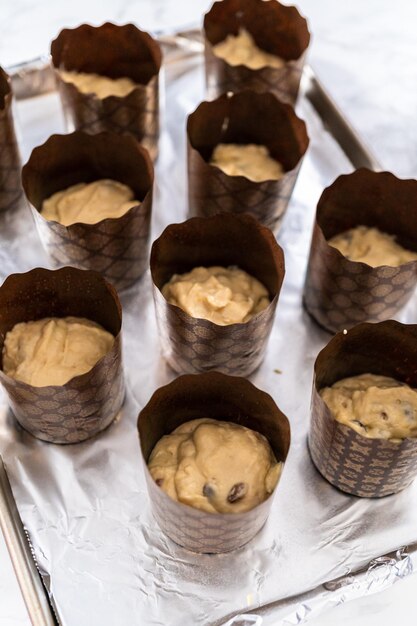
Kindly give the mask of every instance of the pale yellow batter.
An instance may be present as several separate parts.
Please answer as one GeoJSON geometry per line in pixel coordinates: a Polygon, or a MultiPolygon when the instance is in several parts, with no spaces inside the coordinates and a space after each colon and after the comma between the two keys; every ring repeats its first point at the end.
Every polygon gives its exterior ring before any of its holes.
{"type": "Polygon", "coordinates": [[[390,235],[380,231],[376,228],[371,228],[364,226],[359,226],[339,234],[329,239],[328,243],[339,250],[345,257],[353,261],[358,261],[366,263],[372,267],[385,265],[390,266],[398,266],[413,260],[417,260],[417,253],[405,249],[395,241],[395,236],[390,235]]]}
{"type": "Polygon", "coordinates": [[[3,350],[3,370],[8,376],[37,387],[53,385],[63,385],[74,377],[87,372],[111,349],[114,341],[114,336],[105,330],[98,324],[87,319],[74,317],[64,318],[46,318],[34,321],[18,323],[6,335],[3,350]]]}
{"type": "Polygon", "coordinates": [[[73,83],[80,92],[86,94],[95,94],[98,98],[103,99],[109,96],[125,97],[134,90],[137,86],[130,78],[124,77],[116,79],[92,73],[88,73],[72,71],[59,70],[59,74],[64,82],[73,83]]]}
{"type": "Polygon", "coordinates": [[[121,217],[131,208],[141,203],[134,199],[134,193],[129,187],[119,182],[107,178],[89,183],[80,183],[55,193],[43,202],[41,212],[45,219],[56,221],[66,226],[76,223],[94,224],[104,219],[121,217]]]}
{"type": "Polygon", "coordinates": [[[282,463],[278,463],[266,438],[257,432],[233,423],[209,419],[196,419],[179,426],[169,435],[163,437],[156,445],[151,454],[148,465],[152,477],[163,490],[173,499],[196,508],[213,513],[235,513],[247,511],[264,501],[272,493],[278,482],[282,468],[282,463]]]}
{"type": "Polygon", "coordinates": [[[268,149],[264,145],[250,144],[218,144],[214,149],[210,163],[218,167],[229,176],[243,176],[255,182],[262,182],[268,180],[278,180],[285,174],[281,164],[270,156],[268,149]]]}
{"type": "Polygon", "coordinates": [[[266,308],[270,302],[267,290],[262,283],[242,270],[234,267],[227,268],[214,266],[208,268],[198,267],[187,273],[179,275],[175,274],[168,283],[163,286],[162,293],[169,302],[181,308],[192,317],[206,319],[223,326],[231,324],[246,322],[258,313],[266,308]]]}
{"type": "Polygon", "coordinates": [[[391,378],[367,373],[338,381],[330,387],[323,388],[319,393],[337,421],[347,425],[363,436],[370,438],[381,438],[399,441],[405,438],[417,436],[417,390],[411,388],[406,384],[391,378]]]}
{"type": "Polygon", "coordinates": [[[231,66],[243,65],[254,70],[260,69],[265,67],[280,68],[284,66],[285,61],[279,57],[259,48],[251,34],[245,28],[240,28],[237,35],[229,34],[224,41],[217,44],[213,47],[213,53],[231,66]]]}

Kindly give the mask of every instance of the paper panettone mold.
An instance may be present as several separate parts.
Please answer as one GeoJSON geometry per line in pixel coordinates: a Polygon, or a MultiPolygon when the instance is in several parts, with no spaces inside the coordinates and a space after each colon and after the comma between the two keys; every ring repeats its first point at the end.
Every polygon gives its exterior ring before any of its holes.
{"type": "Polygon", "coordinates": [[[204,18],[205,52],[205,68],[208,98],[214,98],[223,93],[240,91],[246,89],[262,92],[271,92],[281,100],[292,104],[296,101],[307,49],[311,40],[306,20],[301,16],[296,7],[284,5],[275,0],[223,0],[214,4],[204,18]],[[285,62],[281,68],[265,67],[258,69],[252,69],[244,65],[233,66],[214,54],[213,47],[223,41],[229,35],[237,35],[241,27],[250,33],[259,47],[269,53],[282,58],[285,62]]]}
{"type": "Polygon", "coordinates": [[[270,395],[258,389],[246,379],[224,375],[216,371],[197,375],[187,375],[179,377],[169,384],[157,390],[139,414],[138,425],[140,444],[148,491],[154,516],[164,533],[178,544],[192,551],[204,553],[216,553],[234,550],[250,541],[265,523],[278,485],[269,498],[249,511],[235,514],[208,513],[173,500],[154,482],[147,467],[147,462],[152,450],[161,437],[170,433],[182,423],[201,417],[211,418],[243,425],[264,435],[268,440],[278,461],[285,463],[290,444],[290,427],[288,419],[279,409],[270,395]]]}
{"type": "Polygon", "coordinates": [[[279,229],[296,181],[303,158],[309,143],[305,122],[297,117],[292,107],[279,101],[273,95],[245,91],[237,94],[224,94],[214,101],[201,103],[188,119],[187,125],[188,147],[188,194],[190,215],[207,217],[221,212],[236,213],[248,212],[264,225],[275,231],[279,229]],[[213,150],[218,143],[257,144],[266,146],[271,156],[282,164],[285,174],[281,179],[255,182],[243,176],[229,176],[216,166],[209,163],[213,150]]]}
{"type": "Polygon", "coordinates": [[[338,177],[332,185],[324,190],[318,204],[304,291],[304,304],[311,316],[323,327],[332,332],[349,328],[360,322],[377,322],[391,318],[402,308],[412,295],[417,283],[417,261],[412,261],[397,267],[384,266],[372,267],[364,263],[350,260],[327,242],[331,237],[359,225],[377,228],[381,231],[396,236],[399,243],[409,250],[417,251],[417,180],[402,180],[387,172],[375,172],[365,169],[360,169],[352,173],[338,177]]]}
{"type": "Polygon", "coordinates": [[[115,341],[110,351],[96,363],[92,369],[86,373],[73,378],[64,385],[37,387],[14,379],[5,374],[0,363],[0,380],[8,396],[14,415],[23,428],[39,439],[54,443],[66,444],[80,442],[93,436],[107,427],[118,414],[124,400],[124,387],[121,350],[121,306],[115,289],[97,273],[68,267],[57,270],[37,268],[25,273],[10,275],[0,288],[0,355],[2,354],[6,333],[18,323],[49,317],[63,317],[70,316],[83,317],[98,323],[115,336],[115,341]]]}
{"type": "Polygon", "coordinates": [[[56,72],[56,78],[66,117],[74,125],[75,129],[90,133],[109,131],[121,134],[131,133],[149,152],[152,158],[156,158],[158,151],[159,123],[159,73],[162,61],[162,54],[158,43],[147,33],[142,31],[132,24],[119,25],[105,23],[99,27],[83,24],[73,29],[64,28],[51,45],[52,62],[56,72]],[[138,86],[125,97],[111,96],[102,99],[91,93],[82,93],[71,83],[65,82],[58,72],[62,70],[94,73],[112,78],[130,78],[138,86]]]}
{"type": "Polygon", "coordinates": [[[0,67],[0,213],[18,208],[24,200],[23,191],[21,183],[21,161],[14,127],[12,107],[12,91],[10,78],[6,72],[0,67]]]}
{"type": "Polygon", "coordinates": [[[396,493],[409,485],[417,474],[417,438],[407,438],[397,443],[382,438],[374,439],[368,438],[334,419],[329,409],[318,393],[322,389],[344,378],[366,373],[392,377],[417,389],[417,325],[406,325],[390,320],[378,323],[362,323],[347,331],[336,334],[319,354],[315,363],[315,375],[312,394],[309,446],[311,457],[318,470],[326,480],[339,489],[350,494],[363,497],[380,497],[396,493]]]}
{"type": "Polygon", "coordinates": [[[220,214],[209,218],[192,218],[183,223],[168,226],[153,244],[151,254],[151,271],[156,314],[163,355],[172,369],[179,373],[196,373],[215,370],[228,374],[247,376],[257,368],[263,360],[285,272],[284,254],[271,232],[249,215],[220,214]],[[265,309],[246,322],[222,326],[205,319],[194,318],[177,306],[169,303],[162,294],[161,289],[174,275],[190,271],[197,266],[237,266],[256,278],[268,289],[271,302],[265,309]]]}
{"type": "Polygon", "coordinates": [[[22,172],[23,187],[31,207],[42,243],[55,265],[62,264],[98,271],[119,290],[129,287],[139,279],[148,267],[149,242],[152,202],[153,166],[149,156],[133,137],[104,133],[92,135],[77,131],[68,135],[53,135],[42,145],[34,149],[22,172]],[[122,217],[105,219],[95,224],[76,223],[68,226],[44,218],[40,213],[43,201],[54,193],[81,182],[87,183],[106,178],[116,180],[130,187],[140,203],[130,209],[122,217]]]}

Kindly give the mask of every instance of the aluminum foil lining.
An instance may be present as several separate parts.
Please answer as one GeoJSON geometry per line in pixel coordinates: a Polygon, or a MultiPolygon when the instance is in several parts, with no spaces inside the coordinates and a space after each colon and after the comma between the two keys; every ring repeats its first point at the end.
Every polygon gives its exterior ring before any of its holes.
{"type": "MultiPolygon", "coordinates": [[[[316,203],[322,191],[338,175],[352,170],[350,165],[302,96],[298,106],[299,115],[307,121],[311,142],[278,241],[285,251],[287,271],[264,364],[250,378],[259,388],[269,392],[291,422],[292,446],[280,487],[265,527],[246,547],[225,555],[192,554],[163,537],[151,515],[136,433],[137,414],[157,388],[175,377],[160,357],[149,272],[133,289],[122,295],[124,356],[128,394],[120,419],[94,440],[71,446],[44,444],[18,428],[3,398],[0,420],[0,447],[22,518],[27,528],[46,583],[54,599],[63,626],[110,626],[194,625],[272,626],[296,624],[332,605],[384,588],[410,573],[417,563],[416,551],[370,566],[375,558],[416,542],[417,482],[397,495],[375,501],[341,494],[319,475],[309,457],[306,440],[314,359],[331,337],[312,321],[301,306],[302,291],[316,203]],[[364,573],[351,575],[360,568],[364,573]]],[[[157,170],[152,239],[158,236],[167,224],[186,219],[186,165],[185,118],[205,98],[202,57],[195,57],[187,64],[170,64],[166,79],[166,104],[157,170]]],[[[26,207],[17,213],[1,216],[0,269],[2,276],[48,263],[26,207]]],[[[24,159],[32,147],[53,132],[64,132],[59,100],[55,93],[18,104],[24,159]]],[[[417,302],[415,296],[397,318],[409,323],[417,319],[417,302]]]]}

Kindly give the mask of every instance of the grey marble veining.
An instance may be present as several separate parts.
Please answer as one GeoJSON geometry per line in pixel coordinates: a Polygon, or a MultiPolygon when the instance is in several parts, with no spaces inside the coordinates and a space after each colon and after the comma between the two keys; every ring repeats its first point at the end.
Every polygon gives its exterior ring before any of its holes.
{"type": "Polygon", "coordinates": [[[417,97],[416,78],[417,56],[417,3],[412,0],[400,0],[393,2],[386,0],[350,0],[346,2],[336,2],[332,0],[300,0],[298,4],[309,18],[313,39],[310,60],[326,87],[350,120],[372,148],[384,167],[401,177],[417,178],[417,97]]]}

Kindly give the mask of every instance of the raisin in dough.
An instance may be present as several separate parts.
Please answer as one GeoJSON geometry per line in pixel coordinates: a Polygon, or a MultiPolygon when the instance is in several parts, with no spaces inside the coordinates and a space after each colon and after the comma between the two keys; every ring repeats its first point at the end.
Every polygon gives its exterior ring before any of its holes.
{"type": "Polygon", "coordinates": [[[222,326],[237,323],[246,322],[259,312],[265,309],[270,302],[268,292],[262,283],[239,268],[226,268],[217,266],[207,268],[198,267],[187,273],[179,275],[175,274],[168,283],[163,286],[162,293],[169,302],[181,308],[192,317],[206,319],[222,326]]]}
{"type": "Polygon", "coordinates": [[[263,182],[269,180],[279,180],[285,174],[280,163],[270,156],[268,149],[264,145],[250,144],[218,144],[214,149],[209,163],[216,166],[229,176],[243,176],[254,182],[263,182]]]}
{"type": "Polygon", "coordinates": [[[323,388],[320,393],[336,420],[350,427],[365,437],[389,439],[394,441],[417,436],[417,390],[410,388],[407,384],[388,377],[380,376],[367,373],[338,381],[330,387],[323,388]]]}
{"type": "Polygon", "coordinates": [[[417,253],[407,250],[397,243],[394,236],[384,233],[375,228],[369,228],[365,226],[359,226],[339,234],[329,239],[328,243],[337,249],[347,258],[353,261],[366,263],[372,267],[376,267],[384,265],[396,267],[413,260],[417,260],[417,253]]]}
{"type": "Polygon", "coordinates": [[[207,419],[196,419],[181,425],[169,435],[162,437],[153,450],[149,460],[149,470],[156,483],[173,499],[198,509],[213,513],[234,513],[248,511],[265,500],[273,491],[279,479],[283,463],[278,463],[267,440],[260,434],[247,428],[233,423],[207,419]]]}
{"type": "Polygon", "coordinates": [[[43,202],[41,212],[42,216],[46,219],[55,221],[67,226],[75,223],[94,224],[104,219],[121,217],[131,208],[141,203],[134,199],[134,193],[129,187],[119,182],[109,179],[103,179],[88,183],[80,183],[55,193],[43,202]]]}
{"type": "Polygon", "coordinates": [[[126,77],[116,78],[112,78],[94,73],[90,73],[71,71],[59,70],[60,76],[64,82],[71,83],[82,93],[87,94],[95,94],[98,98],[103,99],[109,96],[125,97],[134,90],[137,86],[131,79],[126,77]]]}
{"type": "Polygon", "coordinates": [[[74,377],[87,372],[111,349],[114,341],[113,335],[94,322],[83,318],[67,317],[65,318],[46,318],[35,321],[17,323],[6,335],[3,350],[3,371],[9,376],[17,380],[39,387],[51,385],[63,385],[74,377]]]}
{"type": "Polygon", "coordinates": [[[266,51],[259,48],[251,34],[245,28],[240,28],[237,35],[229,34],[224,40],[213,47],[213,52],[215,56],[222,59],[228,64],[232,66],[243,65],[254,70],[260,69],[265,67],[282,68],[286,62],[283,59],[266,51]]]}

